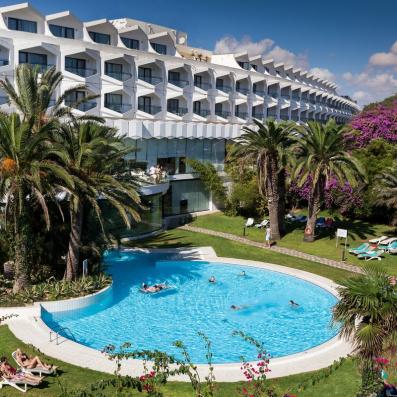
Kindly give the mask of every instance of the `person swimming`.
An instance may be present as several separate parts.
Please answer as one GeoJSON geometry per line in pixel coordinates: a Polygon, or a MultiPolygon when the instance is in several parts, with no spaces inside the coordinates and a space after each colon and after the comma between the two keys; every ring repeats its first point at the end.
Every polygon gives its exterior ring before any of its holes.
{"type": "Polygon", "coordinates": [[[239,273],[239,276],[245,277],[246,275],[246,273],[243,269],[243,271],[239,273]]]}
{"type": "Polygon", "coordinates": [[[145,283],[143,283],[141,289],[145,292],[153,293],[163,291],[161,290],[166,289],[168,288],[166,284],[162,283],[163,284],[156,284],[152,286],[150,286],[145,283]]]}
{"type": "Polygon", "coordinates": [[[208,281],[211,283],[216,283],[216,279],[215,276],[211,276],[208,281]]]}
{"type": "Polygon", "coordinates": [[[239,306],[235,305],[231,305],[230,308],[235,311],[243,310],[248,308],[248,306],[246,305],[239,306]]]}
{"type": "Polygon", "coordinates": [[[290,300],[289,303],[292,307],[299,307],[300,305],[292,300],[290,300]]]}

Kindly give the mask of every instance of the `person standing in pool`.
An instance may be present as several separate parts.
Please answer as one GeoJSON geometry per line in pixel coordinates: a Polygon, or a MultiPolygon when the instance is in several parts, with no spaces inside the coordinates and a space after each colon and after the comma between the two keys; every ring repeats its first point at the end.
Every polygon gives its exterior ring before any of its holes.
{"type": "Polygon", "coordinates": [[[271,246],[271,229],[269,224],[266,228],[265,236],[265,240],[268,248],[272,247],[271,246]]]}
{"type": "Polygon", "coordinates": [[[216,279],[215,276],[211,276],[208,281],[211,283],[216,283],[216,279]]]}

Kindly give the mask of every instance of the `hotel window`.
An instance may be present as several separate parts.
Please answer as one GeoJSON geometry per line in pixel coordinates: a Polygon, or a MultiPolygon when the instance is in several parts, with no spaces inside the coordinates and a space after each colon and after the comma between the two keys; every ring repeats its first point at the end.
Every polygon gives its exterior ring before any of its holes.
{"type": "Polygon", "coordinates": [[[199,101],[194,101],[193,104],[193,112],[197,114],[200,114],[201,112],[201,102],[199,101]]]}
{"type": "Polygon", "coordinates": [[[180,81],[180,72],[170,71],[168,73],[168,79],[171,83],[172,81],[176,82],[180,81]]]}
{"type": "Polygon", "coordinates": [[[95,32],[90,31],[89,34],[92,40],[97,43],[101,44],[105,44],[110,45],[111,43],[111,36],[108,34],[101,33],[95,32]]]}
{"type": "Polygon", "coordinates": [[[151,44],[153,48],[157,53],[166,55],[167,53],[167,46],[162,44],[155,43],[151,43],[151,44]]]}
{"type": "Polygon", "coordinates": [[[258,90],[257,85],[256,83],[253,83],[253,91],[255,94],[258,90]]]}
{"type": "Polygon", "coordinates": [[[218,89],[222,89],[223,87],[224,80],[219,78],[216,81],[216,88],[218,89]]]}
{"type": "Polygon", "coordinates": [[[85,91],[78,90],[68,94],[65,99],[65,105],[70,107],[75,105],[77,103],[82,100],[86,97],[86,95],[85,91]]]}
{"type": "Polygon", "coordinates": [[[143,111],[147,113],[150,113],[151,107],[151,102],[152,98],[147,96],[142,96],[138,97],[138,110],[143,111]]]}
{"type": "Polygon", "coordinates": [[[152,70],[151,68],[139,67],[138,70],[138,77],[146,81],[146,80],[150,80],[152,76],[152,70]]]}
{"type": "Polygon", "coordinates": [[[121,80],[123,72],[123,65],[109,62],[105,62],[105,74],[111,77],[113,77],[121,80]]]}
{"type": "Polygon", "coordinates": [[[194,85],[198,87],[201,87],[202,83],[202,76],[198,75],[194,75],[194,85]]]}
{"type": "Polygon", "coordinates": [[[73,39],[75,38],[75,30],[72,28],[61,26],[59,25],[49,24],[49,28],[52,34],[57,37],[73,39]]]}
{"type": "Polygon", "coordinates": [[[125,37],[120,37],[122,42],[126,47],[130,49],[134,49],[139,50],[139,42],[138,40],[125,37]]]}
{"type": "Polygon", "coordinates": [[[77,72],[79,72],[83,73],[86,69],[86,61],[85,59],[81,59],[70,57],[65,57],[65,69],[68,71],[72,71],[73,73],[80,74],[77,72]]]}
{"type": "Polygon", "coordinates": [[[38,22],[21,19],[9,17],[8,20],[8,27],[10,30],[23,31],[33,33],[37,33],[37,23],[38,22]]]}
{"type": "Polygon", "coordinates": [[[173,113],[177,113],[179,110],[179,100],[177,99],[169,99],[167,103],[167,111],[173,113]]]}
{"type": "Polygon", "coordinates": [[[251,64],[251,66],[256,72],[258,70],[258,66],[254,64],[251,64]]]}
{"type": "Polygon", "coordinates": [[[47,55],[20,51],[19,54],[19,63],[21,64],[42,65],[47,65],[47,55]]]}
{"type": "Polygon", "coordinates": [[[244,69],[247,70],[251,69],[250,68],[250,66],[248,62],[246,62],[238,61],[239,66],[244,69]]]}

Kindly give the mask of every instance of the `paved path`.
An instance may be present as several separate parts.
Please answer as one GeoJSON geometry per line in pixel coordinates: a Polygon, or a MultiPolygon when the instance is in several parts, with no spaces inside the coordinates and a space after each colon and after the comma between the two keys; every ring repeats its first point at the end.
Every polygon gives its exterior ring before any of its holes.
{"type": "Polygon", "coordinates": [[[188,231],[201,233],[209,235],[224,238],[233,241],[248,245],[271,250],[279,253],[291,256],[326,265],[332,267],[345,270],[356,273],[362,274],[363,272],[362,268],[344,263],[339,261],[334,260],[316,256],[305,253],[292,249],[276,246],[273,245],[270,249],[263,243],[258,242],[250,240],[246,238],[237,236],[232,234],[212,230],[204,228],[196,227],[188,225],[184,225],[179,228],[188,231]]]}

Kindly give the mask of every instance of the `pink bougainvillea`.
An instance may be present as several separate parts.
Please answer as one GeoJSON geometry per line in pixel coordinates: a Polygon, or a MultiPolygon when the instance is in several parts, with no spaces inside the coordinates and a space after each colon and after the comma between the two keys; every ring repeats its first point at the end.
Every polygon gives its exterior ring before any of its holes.
{"type": "Polygon", "coordinates": [[[380,104],[362,112],[353,119],[350,124],[353,129],[353,131],[346,134],[346,138],[350,145],[355,148],[365,147],[371,140],[381,138],[391,143],[397,143],[397,99],[389,106],[385,106],[380,104]]]}

